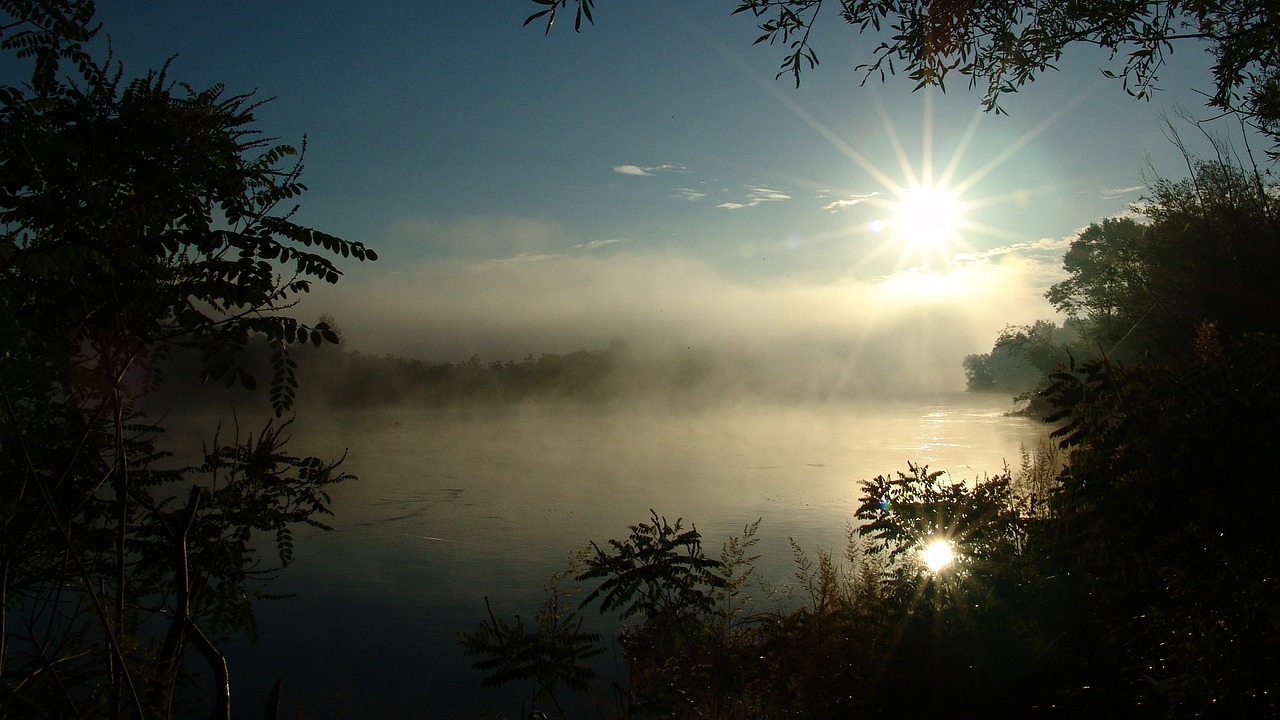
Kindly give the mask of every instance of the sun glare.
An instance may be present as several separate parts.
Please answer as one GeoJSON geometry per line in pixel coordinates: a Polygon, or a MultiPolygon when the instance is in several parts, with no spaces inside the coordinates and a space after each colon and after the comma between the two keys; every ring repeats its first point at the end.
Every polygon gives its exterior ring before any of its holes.
{"type": "Polygon", "coordinates": [[[920,553],[921,560],[932,573],[936,574],[951,564],[954,559],[954,552],[949,542],[945,540],[935,540],[927,545],[920,553]]]}
{"type": "MultiPolygon", "coordinates": [[[[976,109],[967,125],[957,126],[954,117],[947,117],[949,157],[935,151],[933,93],[923,93],[922,131],[917,141],[904,143],[886,108],[873,93],[870,99],[881,119],[881,130],[872,134],[876,148],[887,148],[893,155],[892,162],[874,161],[856,147],[850,137],[834,131],[789,97],[775,90],[773,95],[853,163],[860,175],[857,186],[836,190],[817,182],[823,197],[832,199],[823,208],[831,213],[849,212],[854,221],[811,239],[826,241],[853,237],[862,251],[852,270],[888,277],[909,274],[910,285],[937,296],[932,284],[952,271],[984,243],[1024,241],[1023,235],[989,223],[993,209],[1006,204],[1023,206],[1037,189],[1023,188],[995,195],[980,192],[984,180],[1060,119],[1087,96],[1087,90],[1061,106],[1030,130],[1004,143],[996,153],[980,158],[965,158],[986,115],[976,109]]],[[[965,293],[950,282],[948,296],[965,293]]],[[[902,297],[918,297],[920,293],[912,292],[902,297]]]]}
{"type": "Polygon", "coordinates": [[[946,248],[959,240],[959,230],[963,221],[960,200],[944,187],[931,185],[919,185],[898,190],[898,199],[892,206],[894,230],[899,239],[911,249],[911,254],[919,256],[926,261],[934,254],[945,252],[946,248]]]}

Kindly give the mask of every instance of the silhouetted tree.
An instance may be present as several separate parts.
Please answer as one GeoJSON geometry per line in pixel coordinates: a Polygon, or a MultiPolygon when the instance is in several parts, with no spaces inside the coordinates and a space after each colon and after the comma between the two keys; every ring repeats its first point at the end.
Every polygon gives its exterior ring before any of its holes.
{"type": "Polygon", "coordinates": [[[1046,292],[1046,297],[1055,308],[1072,318],[1083,320],[1089,324],[1091,339],[1111,351],[1148,312],[1153,301],[1145,259],[1144,238],[1147,228],[1130,217],[1106,219],[1085,229],[1071,244],[1063,259],[1063,268],[1069,275],[1068,279],[1056,283],[1046,292]]]}
{"type": "Polygon", "coordinates": [[[264,338],[270,354],[270,401],[278,416],[291,407],[296,385],[289,345],[338,341],[324,323],[308,326],[283,313],[316,280],[335,283],[341,274],[330,257],[376,258],[366,247],[295,224],[288,203],[303,191],[296,149],[266,140],[254,124],[257,104],[250,95],[228,95],[221,86],[200,90],[169,80],[167,68],[125,81],[123,67],[95,59],[86,46],[97,34],[91,0],[17,0],[0,3],[0,47],[33,65],[29,84],[0,87],[0,472],[0,580],[0,714],[9,717],[166,717],[180,710],[193,676],[184,659],[195,651],[213,678],[216,716],[229,717],[229,670],[210,634],[254,631],[251,601],[262,594],[257,578],[292,561],[290,527],[329,512],[325,486],[345,478],[334,463],[287,454],[280,425],[270,423],[259,433],[216,439],[197,466],[167,469],[158,427],[139,415],[136,402],[161,381],[160,361],[179,348],[197,353],[205,377],[253,387],[257,381],[238,358],[253,337],[264,338]],[[251,540],[256,532],[274,536],[275,561],[259,559],[251,540]]]}
{"type": "Polygon", "coordinates": [[[1135,208],[1151,221],[1144,224],[1129,218],[1111,219],[1089,226],[1073,243],[1063,259],[1068,278],[1053,285],[1045,295],[1056,308],[1082,323],[1087,340],[1107,355],[1134,358],[1153,351],[1174,359],[1191,356],[1195,338],[1209,327],[1217,334],[1236,338],[1247,332],[1280,331],[1270,287],[1280,267],[1280,206],[1265,175],[1220,160],[1192,162],[1193,176],[1181,181],[1156,180],[1151,198],[1135,208]]]}
{"type": "MultiPolygon", "coordinates": [[[[1144,98],[1154,90],[1161,68],[1176,45],[1198,43],[1212,55],[1214,88],[1208,95],[1209,106],[1238,114],[1275,140],[1280,140],[1280,12],[1271,3],[1177,0],[1160,3],[1126,2],[1122,0],[1048,4],[1023,0],[972,1],[961,0],[738,0],[734,12],[755,15],[761,34],[754,42],[783,45],[785,53],[778,76],[791,75],[798,85],[802,71],[819,64],[809,36],[823,6],[833,6],[843,20],[861,33],[873,33],[878,43],[860,69],[869,77],[902,71],[920,87],[941,86],[956,73],[972,87],[982,89],[984,107],[999,112],[1000,95],[1020,90],[1047,70],[1052,70],[1072,45],[1095,46],[1122,58],[1119,70],[1104,72],[1123,80],[1126,92],[1144,98]]],[[[548,33],[559,10],[567,8],[571,0],[531,0],[542,7],[525,21],[545,20],[548,33]]],[[[594,0],[575,0],[575,29],[580,29],[584,18],[593,23],[594,0]]]]}

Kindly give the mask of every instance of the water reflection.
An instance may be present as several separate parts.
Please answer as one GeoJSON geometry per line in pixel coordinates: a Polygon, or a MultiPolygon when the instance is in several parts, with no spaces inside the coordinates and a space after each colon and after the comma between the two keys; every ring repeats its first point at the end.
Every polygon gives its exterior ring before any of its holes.
{"type": "Polygon", "coordinates": [[[458,632],[478,623],[486,594],[503,615],[536,610],[543,581],[588,541],[623,536],[628,525],[647,519],[650,509],[696,525],[711,550],[761,516],[760,573],[779,583],[792,577],[790,537],[804,548],[840,549],[859,497],[859,480],[906,469],[908,459],[965,479],[1017,465],[1020,444],[1033,448],[1045,430],[1027,419],[1005,416],[1006,400],[966,396],[925,406],[908,404],[825,407],[751,406],[660,414],[631,408],[530,406],[445,411],[402,409],[339,415],[304,413],[297,422],[295,451],[335,456],[350,447],[347,469],[361,478],[334,491],[333,533],[300,532],[296,562],[273,588],[298,597],[261,607],[262,645],[231,654],[241,677],[242,704],[265,696],[272,678],[284,674],[286,715],[301,701],[313,715],[338,702],[349,702],[356,717],[473,717],[489,697],[457,643],[458,632]]]}

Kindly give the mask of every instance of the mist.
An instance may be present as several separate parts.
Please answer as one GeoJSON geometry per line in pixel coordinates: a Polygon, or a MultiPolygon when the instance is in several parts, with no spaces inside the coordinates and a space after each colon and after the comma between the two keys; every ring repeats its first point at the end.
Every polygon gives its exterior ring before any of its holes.
{"type": "Polygon", "coordinates": [[[743,363],[796,389],[869,390],[907,394],[954,392],[965,387],[961,361],[966,354],[988,351],[1001,328],[1055,315],[1042,293],[1055,278],[1053,262],[1019,251],[960,258],[943,269],[911,268],[866,279],[828,269],[765,278],[731,276],[708,261],[681,250],[631,251],[617,244],[559,253],[537,252],[537,248],[500,258],[454,257],[397,265],[397,270],[374,277],[345,278],[336,286],[318,288],[299,314],[330,313],[336,320],[349,349],[447,363],[477,355],[489,362],[624,344],[633,355],[657,362],[678,352],[722,359],[728,376],[739,372],[743,363]]]}

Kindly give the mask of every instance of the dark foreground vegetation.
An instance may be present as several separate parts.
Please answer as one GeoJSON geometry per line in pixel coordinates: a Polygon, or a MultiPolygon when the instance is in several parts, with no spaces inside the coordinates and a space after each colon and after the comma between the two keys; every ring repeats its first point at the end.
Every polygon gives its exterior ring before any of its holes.
{"type": "Polygon", "coordinates": [[[292,527],[318,525],[330,508],[326,487],[349,478],[331,461],[295,455],[285,447],[287,420],[252,428],[210,426],[204,457],[184,465],[164,452],[163,428],[137,411],[138,404],[158,382],[164,359],[177,351],[193,352],[205,379],[252,386],[257,380],[238,359],[252,337],[269,347],[269,396],[277,418],[290,410],[296,382],[290,345],[337,341],[326,325],[306,326],[284,313],[312,281],[335,282],[340,274],[331,257],[375,258],[365,247],[293,223],[288,201],[303,191],[295,149],[262,138],[255,126],[253,97],[176,84],[163,69],[129,79],[120,65],[94,58],[96,27],[92,1],[54,0],[47,2],[0,2],[0,44],[32,72],[23,86],[0,86],[0,582],[0,718],[231,718],[232,675],[220,646],[228,636],[256,637],[254,602],[268,596],[263,583],[292,560],[292,527]]]}

